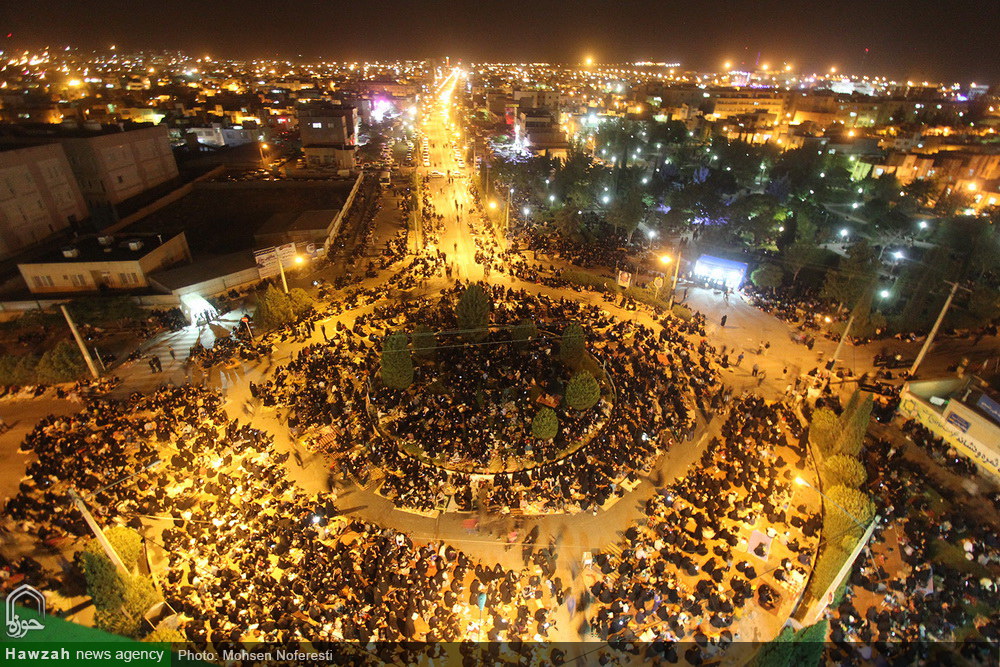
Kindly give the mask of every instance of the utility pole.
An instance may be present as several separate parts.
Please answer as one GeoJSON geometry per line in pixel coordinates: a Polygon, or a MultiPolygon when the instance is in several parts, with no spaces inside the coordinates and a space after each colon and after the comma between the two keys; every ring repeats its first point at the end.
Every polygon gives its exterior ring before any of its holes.
{"type": "Polygon", "coordinates": [[[679,274],[679,270],[681,262],[681,254],[679,250],[676,254],[674,272],[672,278],[669,303],[668,306],[668,312],[672,312],[675,300],[675,296],[679,274]]]}
{"type": "Polygon", "coordinates": [[[69,489],[69,495],[75,506],[81,513],[85,521],[92,531],[108,557],[117,568],[122,572],[127,574],[129,571],[114,548],[106,537],[103,531],[83,502],[79,495],[73,489],[69,489]]]}
{"type": "MultiPolygon", "coordinates": [[[[930,348],[957,291],[960,287],[959,282],[951,282],[952,287],[935,322],[913,364],[910,369],[908,374],[911,378],[915,376],[917,370],[930,348]]],[[[967,291],[972,291],[967,288],[961,287],[967,291]]]]}
{"type": "Polygon", "coordinates": [[[844,330],[833,355],[827,365],[827,368],[831,373],[836,364],[845,341],[855,320],[855,313],[853,310],[847,322],[844,330]]]}
{"type": "Polygon", "coordinates": [[[98,379],[100,375],[96,366],[85,343],[69,313],[65,305],[61,305],[60,308],[69,326],[80,351],[94,379],[98,379]]]}

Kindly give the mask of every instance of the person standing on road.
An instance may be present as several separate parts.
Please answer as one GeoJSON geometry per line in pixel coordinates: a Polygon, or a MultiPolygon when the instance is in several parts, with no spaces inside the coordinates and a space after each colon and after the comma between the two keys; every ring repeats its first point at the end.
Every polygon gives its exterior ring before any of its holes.
{"type": "Polygon", "coordinates": [[[723,315],[721,319],[720,324],[721,327],[725,327],[727,322],[728,316],[729,315],[723,315]]]}

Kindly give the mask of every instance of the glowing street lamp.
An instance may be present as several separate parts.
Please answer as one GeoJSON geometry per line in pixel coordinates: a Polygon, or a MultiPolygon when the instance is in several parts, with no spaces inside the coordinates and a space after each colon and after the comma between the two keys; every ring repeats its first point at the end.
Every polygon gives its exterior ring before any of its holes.
{"type": "Polygon", "coordinates": [[[879,292],[879,296],[884,299],[889,297],[891,293],[890,294],[890,290],[886,289],[884,289],[879,292]]]}

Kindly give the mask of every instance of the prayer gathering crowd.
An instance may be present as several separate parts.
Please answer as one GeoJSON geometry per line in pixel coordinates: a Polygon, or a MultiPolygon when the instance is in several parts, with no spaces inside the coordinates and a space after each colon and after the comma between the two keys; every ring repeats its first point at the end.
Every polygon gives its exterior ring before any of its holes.
{"type": "Polygon", "coordinates": [[[949,663],[955,658],[937,654],[939,641],[948,650],[955,648],[971,664],[990,664],[995,659],[1000,630],[996,610],[1000,605],[1000,591],[997,584],[1000,567],[1000,538],[994,524],[970,510],[982,501],[974,497],[965,498],[944,486],[935,486],[922,466],[905,456],[903,449],[884,438],[869,438],[864,451],[864,462],[869,474],[866,490],[875,500],[882,522],[875,532],[870,550],[861,554],[851,575],[846,594],[831,614],[831,637],[837,648],[829,655],[845,662],[886,661],[890,664],[949,663]],[[959,552],[952,560],[941,556],[951,551],[959,552]],[[888,560],[901,560],[895,567],[888,560]],[[935,495],[946,502],[934,501],[935,495]]]}
{"type": "MultiPolygon", "coordinates": [[[[624,492],[623,481],[635,482],[672,439],[692,434],[695,421],[694,401],[704,409],[720,405],[728,397],[718,378],[711,347],[704,342],[696,346],[667,326],[656,332],[646,325],[616,319],[599,307],[508,288],[486,286],[494,300],[493,324],[501,327],[534,317],[543,330],[549,322],[557,329],[574,320],[581,324],[615,386],[615,405],[609,425],[594,436],[589,445],[556,462],[517,472],[495,474],[485,486],[477,479],[476,488],[486,490],[480,504],[505,511],[544,507],[549,511],[592,511],[624,492]]],[[[436,331],[454,329],[454,304],[463,288],[458,284],[436,299],[424,298],[390,304],[359,315],[351,328],[341,324],[328,344],[308,347],[286,366],[278,368],[273,379],[251,389],[264,405],[288,409],[288,424],[309,441],[311,446],[335,455],[336,461],[364,483],[375,468],[381,493],[403,506],[423,512],[447,505],[450,494],[460,508],[470,510],[472,478],[413,458],[388,438],[371,439],[374,430],[366,412],[367,389],[364,377],[375,372],[382,334],[388,329],[410,328],[421,323],[436,331]]],[[[423,443],[424,451],[450,453],[437,442],[423,443]]],[[[471,403],[468,410],[481,409],[471,403]]]]}
{"type": "Polygon", "coordinates": [[[627,530],[618,554],[600,554],[594,558],[603,575],[590,589],[598,608],[594,623],[602,636],[613,641],[658,642],[658,651],[673,655],[672,643],[696,640],[687,659],[696,664],[701,659],[696,646],[705,646],[704,654],[709,657],[732,641],[749,639],[727,630],[749,601],[757,600],[764,609],[772,609],[781,597],[794,597],[808,577],[822,519],[792,501],[794,472],[806,465],[805,451],[796,437],[787,438],[785,425],[798,419],[781,404],[768,404],[758,397],[750,395],[733,401],[719,438],[714,436],[697,464],[678,480],[659,490],[646,504],[646,521],[627,530]]]}
{"type": "MultiPolygon", "coordinates": [[[[268,434],[227,418],[220,394],[189,384],[122,401],[95,400],[74,416],[45,418],[23,442],[36,456],[17,495],[6,503],[4,524],[52,543],[90,534],[82,516],[66,498],[70,487],[80,492],[102,523],[126,525],[142,530],[151,546],[166,558],[165,599],[183,617],[182,630],[196,647],[234,648],[242,641],[449,641],[461,638],[544,640],[553,626],[549,611],[562,593],[544,573],[551,570],[533,562],[518,572],[479,562],[440,542],[415,543],[402,533],[338,515],[335,493],[307,494],[288,480],[282,465],[289,453],[278,453],[268,434]]],[[[7,572],[33,572],[40,587],[59,588],[64,573],[41,573],[29,557],[18,563],[3,563],[7,572]]]]}
{"type": "MultiPolygon", "coordinates": [[[[117,401],[90,394],[79,413],[40,420],[21,445],[36,455],[16,495],[5,504],[3,526],[60,546],[89,532],[67,496],[70,487],[80,492],[102,523],[134,526],[165,562],[164,599],[183,616],[181,629],[195,647],[234,648],[250,640],[383,642],[473,639],[526,641],[503,650],[542,652],[557,665],[562,656],[540,645],[555,630],[556,612],[564,604],[581,610],[594,634],[618,644],[651,642],[646,657],[660,661],[710,662],[730,642],[749,639],[730,630],[753,602],[768,610],[795,597],[809,574],[821,519],[794,501],[792,477],[807,466],[800,421],[787,406],[748,395],[735,399],[719,380],[717,350],[703,339],[694,344],[684,334],[704,335],[704,318],[660,320],[653,326],[616,318],[600,307],[508,287],[484,285],[493,300],[492,323],[501,329],[530,317],[544,332],[578,322],[614,386],[613,407],[589,442],[562,458],[525,470],[480,477],[410,456],[394,437],[379,437],[373,422],[393,412],[391,433],[413,439],[432,457],[483,461],[513,437],[468,438],[459,429],[478,417],[486,430],[502,425],[502,399],[476,400],[478,372],[510,382],[537,380],[544,393],[555,393],[564,378],[553,377],[552,349],[535,347],[519,361],[489,351],[464,357],[444,352],[437,362],[450,368],[444,394],[369,391],[384,333],[424,325],[435,331],[455,329],[454,306],[465,286],[460,282],[438,294],[381,304],[386,287],[353,289],[329,306],[274,334],[269,340],[305,340],[319,328],[326,342],[307,344],[250,391],[263,408],[278,410],[296,438],[330,457],[329,492],[308,494],[289,480],[283,465],[290,454],[279,451],[268,434],[226,416],[222,394],[189,384],[117,401]],[[340,515],[333,486],[341,471],[407,509],[501,513],[594,511],[623,495],[673,443],[693,437],[699,416],[729,412],[697,464],[646,502],[644,519],[615,546],[594,555],[586,591],[574,599],[555,575],[553,555],[540,551],[517,571],[480,561],[441,541],[416,541],[394,530],[340,515]],[[330,331],[319,320],[358,311],[349,325],[342,316],[330,331]],[[464,422],[423,418],[461,410],[464,422]]],[[[869,491],[884,519],[875,541],[885,541],[888,526],[900,531],[901,557],[912,570],[905,579],[889,579],[880,567],[863,558],[831,620],[835,659],[898,657],[913,649],[900,639],[946,638],[1000,602],[995,577],[975,579],[965,571],[930,561],[937,542],[963,544],[968,560],[995,573],[1000,556],[997,533],[954,510],[935,510],[910,482],[919,471],[886,441],[875,439],[864,449],[869,491]],[[885,597],[880,609],[862,604],[862,591],[885,597]]],[[[389,289],[412,289],[448,267],[445,251],[421,254],[390,277],[389,289]]],[[[475,237],[479,261],[546,285],[537,268],[516,261],[480,228],[475,237]]],[[[60,588],[66,577],[27,558],[0,561],[0,576],[29,575],[45,589],[60,588]]],[[[370,648],[380,660],[406,649],[429,657],[442,647],[395,644],[370,648]]],[[[423,200],[424,233],[435,239],[443,219],[423,200]]],[[[404,253],[405,241],[387,244],[381,269],[393,264],[404,253]]],[[[1000,629],[994,619],[976,622],[978,635],[997,641],[1000,629]]],[[[238,338],[229,354],[244,355],[249,341],[238,338]]],[[[573,261],[600,262],[610,247],[573,261]]],[[[520,410],[512,421],[522,428],[530,411],[520,410]]],[[[790,316],[788,303],[769,306],[790,316]]]]}

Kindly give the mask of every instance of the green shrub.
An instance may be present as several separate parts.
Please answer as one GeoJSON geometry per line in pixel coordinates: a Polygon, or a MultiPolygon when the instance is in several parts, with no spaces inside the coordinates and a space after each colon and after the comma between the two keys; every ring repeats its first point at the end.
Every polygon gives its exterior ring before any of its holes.
{"type": "Polygon", "coordinates": [[[679,304],[675,304],[672,309],[672,314],[676,317],[686,322],[691,320],[693,317],[693,313],[690,308],[679,304]]]}
{"type": "Polygon", "coordinates": [[[35,384],[37,380],[36,369],[38,362],[38,358],[31,355],[1,355],[0,360],[0,385],[18,385],[35,384]]]}
{"type": "Polygon", "coordinates": [[[81,377],[87,370],[86,363],[76,344],[64,340],[59,342],[51,349],[45,352],[39,360],[35,370],[39,382],[50,384],[75,381],[81,377]]]}
{"type": "Polygon", "coordinates": [[[540,408],[537,412],[532,421],[531,429],[533,437],[542,440],[551,440],[558,434],[558,417],[553,409],[546,406],[540,408]]]}
{"type": "Polygon", "coordinates": [[[186,637],[178,630],[172,628],[158,627],[149,634],[142,638],[142,642],[159,643],[182,643],[186,642],[186,637]]]}
{"type": "Polygon", "coordinates": [[[853,488],[859,488],[867,479],[867,474],[863,464],[855,456],[838,454],[830,457],[824,461],[823,466],[825,473],[824,482],[827,486],[842,485],[853,488]]]}
{"type": "Polygon", "coordinates": [[[80,564],[85,576],[88,594],[98,610],[110,610],[119,608],[124,600],[124,585],[121,574],[112,562],[102,551],[99,553],[86,549],[79,554],[80,564]]]}
{"type": "Polygon", "coordinates": [[[568,406],[576,410],[583,411],[592,408],[600,399],[601,391],[597,380],[588,371],[582,371],[573,375],[567,385],[565,392],[565,399],[568,406]]]}
{"type": "Polygon", "coordinates": [[[828,543],[839,538],[844,535],[850,535],[859,539],[875,514],[875,507],[868,495],[859,490],[842,485],[835,485],[827,490],[824,505],[824,518],[823,537],[828,543]]]}
{"type": "Polygon", "coordinates": [[[118,607],[113,609],[98,609],[95,614],[95,625],[102,630],[125,637],[138,638],[143,634],[144,620],[145,613],[155,604],[161,601],[161,597],[155,589],[151,579],[142,575],[127,575],[123,580],[124,595],[122,604],[118,607]]]}
{"type": "Polygon", "coordinates": [[[387,387],[402,390],[406,389],[412,384],[414,377],[414,371],[412,357],[409,349],[406,335],[401,333],[394,333],[389,335],[384,339],[380,363],[381,378],[387,387]]]}
{"type": "Polygon", "coordinates": [[[477,283],[468,287],[462,294],[456,307],[456,315],[459,329],[463,330],[463,334],[468,340],[477,341],[483,340],[487,336],[490,313],[492,307],[491,300],[481,285],[477,283]]]}
{"type": "MultiPolygon", "coordinates": [[[[127,568],[131,570],[135,568],[142,553],[142,539],[138,532],[130,528],[122,526],[116,526],[103,531],[106,537],[127,568]]],[[[94,554],[105,555],[104,549],[96,538],[90,538],[85,545],[84,549],[94,554]]]]}
{"type": "Polygon", "coordinates": [[[833,451],[833,446],[840,432],[840,424],[837,415],[830,408],[822,407],[813,412],[812,418],[809,430],[809,442],[817,447],[823,455],[831,455],[833,451]]]}
{"type": "Polygon", "coordinates": [[[572,322],[564,328],[560,341],[560,358],[568,365],[574,367],[579,364],[584,352],[585,345],[583,328],[576,322],[572,322]]]}

